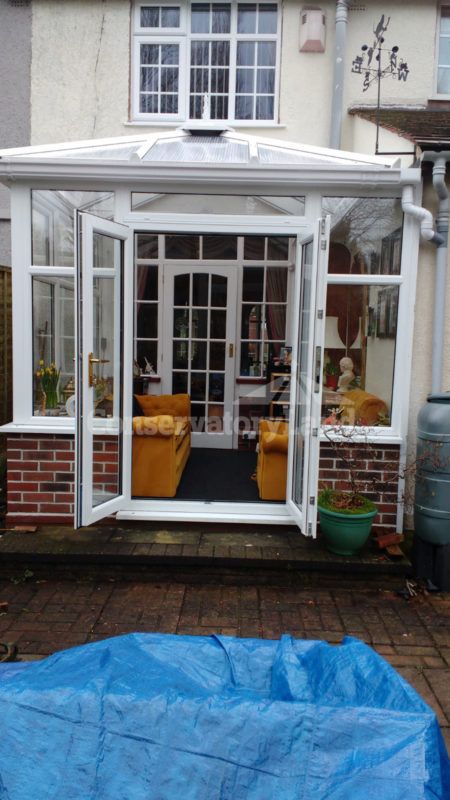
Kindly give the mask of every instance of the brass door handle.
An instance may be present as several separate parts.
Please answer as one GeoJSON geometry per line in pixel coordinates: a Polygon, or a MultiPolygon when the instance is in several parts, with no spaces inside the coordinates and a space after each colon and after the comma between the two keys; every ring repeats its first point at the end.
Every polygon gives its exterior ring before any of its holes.
{"type": "Polygon", "coordinates": [[[234,355],[234,345],[235,344],[231,343],[229,345],[229,351],[228,353],[229,357],[233,357],[234,355]]]}
{"type": "Polygon", "coordinates": [[[109,363],[109,360],[102,359],[96,358],[92,352],[88,354],[89,374],[89,387],[94,387],[97,383],[97,378],[94,374],[93,365],[96,364],[100,364],[109,363]]]}

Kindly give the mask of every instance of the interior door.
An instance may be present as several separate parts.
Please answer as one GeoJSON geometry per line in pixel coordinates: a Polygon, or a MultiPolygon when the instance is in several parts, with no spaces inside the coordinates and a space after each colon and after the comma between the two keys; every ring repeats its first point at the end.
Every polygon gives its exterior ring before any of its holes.
{"type": "Polygon", "coordinates": [[[316,536],[318,478],[320,449],[320,425],[326,289],[326,279],[328,264],[330,222],[328,217],[318,220],[314,237],[308,240],[297,238],[296,273],[294,292],[294,306],[295,310],[293,353],[291,375],[290,441],[288,457],[287,504],[302,533],[312,537],[316,536]]]}
{"type": "Polygon", "coordinates": [[[77,289],[76,384],[77,408],[76,433],[76,527],[90,524],[117,511],[128,496],[127,487],[130,470],[130,446],[126,438],[131,418],[130,401],[132,388],[128,386],[131,361],[132,332],[124,316],[124,287],[133,280],[124,281],[125,265],[130,262],[131,238],[127,227],[84,213],[79,213],[77,220],[77,289]]]}
{"type": "Polygon", "coordinates": [[[164,393],[189,393],[191,400],[192,447],[201,447],[231,449],[233,442],[233,420],[237,284],[237,271],[229,267],[164,265],[164,277],[165,351],[163,356],[164,370],[164,393]]]}

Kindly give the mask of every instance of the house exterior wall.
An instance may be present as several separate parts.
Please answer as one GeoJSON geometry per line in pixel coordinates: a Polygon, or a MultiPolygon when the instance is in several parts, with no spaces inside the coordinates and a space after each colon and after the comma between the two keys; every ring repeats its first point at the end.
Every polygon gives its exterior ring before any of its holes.
{"type": "MultiPolygon", "coordinates": [[[[31,4],[12,6],[8,0],[0,0],[0,148],[15,147],[30,144],[30,81],[31,59],[31,4]]],[[[11,266],[9,190],[0,185],[0,265],[11,266]]]]}

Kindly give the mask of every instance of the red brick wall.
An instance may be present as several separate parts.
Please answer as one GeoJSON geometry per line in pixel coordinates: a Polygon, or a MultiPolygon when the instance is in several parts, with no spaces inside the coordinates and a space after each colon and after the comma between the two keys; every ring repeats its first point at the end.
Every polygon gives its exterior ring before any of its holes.
{"type": "MultiPolygon", "coordinates": [[[[75,466],[74,437],[69,435],[45,435],[37,436],[25,434],[8,436],[7,443],[7,507],[8,523],[29,521],[72,524],[74,512],[74,472],[75,466]]],[[[113,492],[117,492],[117,440],[113,437],[102,437],[94,442],[94,490],[113,492]]]]}
{"type": "MultiPolygon", "coordinates": [[[[398,469],[400,453],[399,445],[367,445],[354,444],[346,446],[348,453],[356,459],[362,475],[367,482],[369,489],[364,491],[365,496],[377,504],[379,511],[374,524],[392,527],[396,525],[398,482],[398,469]],[[373,491],[373,480],[376,484],[378,491],[373,491]]],[[[319,488],[330,487],[336,489],[348,489],[348,473],[332,444],[322,443],[320,453],[319,488]]]]}

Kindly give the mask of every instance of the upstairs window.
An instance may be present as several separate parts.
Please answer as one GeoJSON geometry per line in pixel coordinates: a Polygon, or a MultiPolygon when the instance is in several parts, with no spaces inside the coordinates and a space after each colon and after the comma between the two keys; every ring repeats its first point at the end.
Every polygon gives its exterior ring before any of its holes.
{"type": "Polygon", "coordinates": [[[271,2],[247,3],[234,1],[230,2],[194,2],[190,4],[169,5],[135,4],[134,16],[133,114],[136,120],[183,120],[274,121],[276,116],[278,76],[280,14],[278,4],[271,2]]]}
{"type": "Polygon", "coordinates": [[[441,6],[440,13],[440,25],[439,32],[438,55],[437,82],[437,94],[450,95],[450,5],[441,6]]]}

